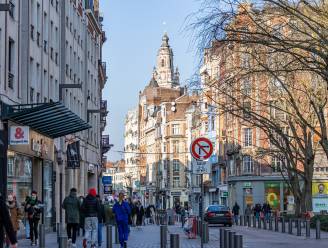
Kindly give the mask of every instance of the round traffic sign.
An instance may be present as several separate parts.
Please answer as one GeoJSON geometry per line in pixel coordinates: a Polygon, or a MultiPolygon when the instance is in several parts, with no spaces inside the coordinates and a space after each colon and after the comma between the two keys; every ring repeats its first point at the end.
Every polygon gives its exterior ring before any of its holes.
{"type": "Polygon", "coordinates": [[[191,145],[191,154],[195,159],[200,160],[205,160],[209,158],[212,155],[213,151],[213,147],[212,142],[208,139],[204,137],[201,137],[194,140],[191,145]]]}

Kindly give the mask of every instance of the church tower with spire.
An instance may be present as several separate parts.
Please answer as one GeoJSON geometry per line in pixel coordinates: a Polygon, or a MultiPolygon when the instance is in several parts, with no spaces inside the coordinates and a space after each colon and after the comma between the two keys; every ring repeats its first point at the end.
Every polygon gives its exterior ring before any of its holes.
{"type": "Polygon", "coordinates": [[[174,69],[173,58],[173,52],[169,44],[169,38],[167,34],[168,33],[165,33],[162,38],[162,44],[158,51],[157,58],[157,65],[154,69],[153,74],[154,79],[156,80],[159,86],[159,87],[172,88],[178,88],[179,86],[179,72],[177,67],[175,71],[174,69]]]}

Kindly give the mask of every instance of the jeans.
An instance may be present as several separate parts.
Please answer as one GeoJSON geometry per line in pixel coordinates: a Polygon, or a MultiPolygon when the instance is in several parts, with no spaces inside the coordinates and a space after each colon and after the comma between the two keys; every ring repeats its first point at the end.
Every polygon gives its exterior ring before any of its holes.
{"type": "Polygon", "coordinates": [[[30,238],[30,227],[28,219],[26,217],[25,222],[25,232],[26,238],[30,238]]]}
{"type": "Polygon", "coordinates": [[[103,230],[103,223],[98,223],[98,245],[101,246],[102,242],[103,239],[102,238],[103,233],[102,235],[103,231],[102,233],[103,230]]]}
{"type": "Polygon", "coordinates": [[[30,233],[30,237],[31,241],[36,241],[38,238],[38,227],[39,219],[37,219],[31,218],[30,220],[29,218],[30,233]]]}
{"type": "Polygon", "coordinates": [[[88,243],[91,243],[91,245],[96,245],[98,229],[98,218],[96,217],[86,217],[85,220],[85,238],[88,243]]]}
{"type": "Polygon", "coordinates": [[[76,242],[77,231],[79,227],[79,224],[77,223],[67,223],[67,233],[68,239],[72,239],[72,243],[75,244],[76,242]]]}
{"type": "Polygon", "coordinates": [[[127,223],[120,221],[118,222],[117,223],[118,230],[119,236],[119,240],[121,247],[124,247],[124,242],[128,240],[129,230],[129,228],[128,223],[127,223]]]}
{"type": "Polygon", "coordinates": [[[234,215],[234,223],[237,224],[238,222],[238,215],[234,215]]]}

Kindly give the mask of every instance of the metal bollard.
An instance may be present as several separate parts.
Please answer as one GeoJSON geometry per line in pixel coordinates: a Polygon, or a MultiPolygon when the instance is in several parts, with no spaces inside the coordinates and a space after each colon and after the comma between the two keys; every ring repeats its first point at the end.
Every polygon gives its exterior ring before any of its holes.
{"type": "Polygon", "coordinates": [[[119,240],[118,229],[117,225],[115,225],[115,244],[119,244],[119,240]]]}
{"type": "Polygon", "coordinates": [[[170,248],[178,248],[180,247],[179,234],[170,234],[170,248]]]}
{"type": "Polygon", "coordinates": [[[56,223],[56,227],[57,237],[57,244],[59,244],[59,240],[60,232],[59,227],[60,229],[60,223],[56,223]]]}
{"type": "Polygon", "coordinates": [[[310,238],[310,220],[306,220],[306,237],[309,238],[310,238]]]}
{"type": "Polygon", "coordinates": [[[297,219],[297,236],[301,236],[301,219],[297,219]]]}
{"type": "Polygon", "coordinates": [[[206,222],[203,223],[203,227],[202,229],[203,233],[202,237],[203,239],[203,243],[208,243],[209,241],[209,232],[208,223],[206,222]]]}
{"type": "Polygon", "coordinates": [[[243,248],[243,236],[241,235],[234,235],[234,248],[243,248]]]}
{"type": "Polygon", "coordinates": [[[45,248],[45,228],[44,224],[40,224],[39,227],[39,248],[45,248]]]}
{"type": "Polygon", "coordinates": [[[112,233],[112,225],[107,225],[106,228],[106,238],[107,242],[106,244],[106,248],[113,248],[113,244],[112,233]]]}
{"type": "Polygon", "coordinates": [[[220,248],[224,248],[224,237],[225,239],[224,233],[224,229],[222,228],[220,228],[220,248]]]}
{"type": "Polygon", "coordinates": [[[236,233],[231,231],[230,233],[229,231],[229,247],[226,248],[234,248],[235,244],[234,246],[234,237],[236,233]]]}
{"type": "Polygon", "coordinates": [[[279,230],[279,226],[278,217],[276,217],[274,218],[275,232],[278,232],[279,230]]]}
{"type": "Polygon", "coordinates": [[[270,215],[269,222],[269,230],[272,231],[273,229],[273,221],[270,215]]]}
{"type": "Polygon", "coordinates": [[[251,227],[251,216],[248,215],[247,218],[248,227],[251,227]]]}
{"type": "Polygon", "coordinates": [[[244,219],[242,215],[240,215],[240,226],[244,226],[244,219]]]}
{"type": "Polygon", "coordinates": [[[230,230],[225,229],[224,232],[224,244],[223,248],[229,248],[229,234],[230,230]]]}
{"type": "Polygon", "coordinates": [[[160,247],[162,248],[166,248],[167,246],[167,226],[165,225],[161,225],[160,228],[160,247]]]}
{"type": "Polygon", "coordinates": [[[256,228],[256,216],[253,216],[253,227],[256,228]]]}
{"type": "Polygon", "coordinates": [[[68,246],[68,238],[64,236],[60,236],[59,239],[59,248],[67,248],[68,246]]]}
{"type": "Polygon", "coordinates": [[[285,219],[286,218],[282,217],[282,233],[285,233],[286,224],[285,223],[285,219]]]}
{"type": "Polygon", "coordinates": [[[263,222],[263,229],[266,230],[267,228],[267,221],[264,217],[263,222]]]}
{"type": "Polygon", "coordinates": [[[288,232],[289,234],[293,234],[293,223],[291,217],[288,222],[288,232]]]}
{"type": "Polygon", "coordinates": [[[320,239],[321,237],[321,224],[319,219],[317,219],[316,224],[316,239],[320,239]]]}
{"type": "Polygon", "coordinates": [[[258,228],[261,229],[261,223],[262,221],[260,217],[258,219],[258,228]]]}
{"type": "Polygon", "coordinates": [[[244,215],[243,218],[244,216],[244,226],[247,226],[248,216],[244,215]]]}

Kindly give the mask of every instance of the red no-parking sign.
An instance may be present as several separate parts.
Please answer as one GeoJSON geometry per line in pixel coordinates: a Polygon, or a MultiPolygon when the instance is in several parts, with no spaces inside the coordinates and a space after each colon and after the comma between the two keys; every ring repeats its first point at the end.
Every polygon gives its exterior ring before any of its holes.
{"type": "Polygon", "coordinates": [[[212,142],[208,139],[204,137],[201,137],[194,140],[191,145],[190,152],[191,150],[191,155],[197,160],[205,160],[209,159],[213,152],[213,147],[212,142]]]}

